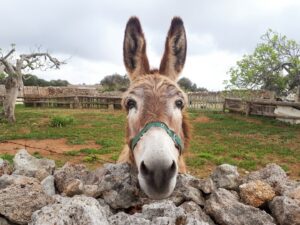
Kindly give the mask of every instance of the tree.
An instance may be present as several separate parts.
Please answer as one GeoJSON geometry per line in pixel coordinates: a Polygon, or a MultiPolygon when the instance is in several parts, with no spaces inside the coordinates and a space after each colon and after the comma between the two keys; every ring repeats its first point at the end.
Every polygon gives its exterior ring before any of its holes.
{"type": "Polygon", "coordinates": [[[103,78],[100,83],[103,87],[105,91],[125,91],[129,87],[129,83],[130,83],[129,79],[127,75],[122,76],[118,74],[111,74],[113,75],[108,75],[103,78]]]}
{"type": "Polygon", "coordinates": [[[287,37],[269,29],[261,38],[262,42],[258,44],[254,51],[254,53],[250,55],[244,55],[242,59],[233,67],[229,69],[230,80],[225,82],[229,88],[256,89],[262,89],[274,91],[278,94],[283,94],[297,87],[300,83],[300,45],[294,40],[287,39],[287,37]]]}
{"type": "Polygon", "coordinates": [[[14,116],[15,104],[19,91],[23,86],[23,71],[29,70],[42,69],[47,69],[54,68],[59,69],[62,64],[64,63],[53,57],[47,52],[40,52],[39,49],[35,52],[28,54],[20,54],[19,56],[15,56],[15,45],[11,45],[11,48],[6,55],[5,53],[4,55],[0,48],[0,67],[4,67],[4,72],[7,76],[5,79],[5,87],[6,91],[5,98],[3,104],[3,114],[6,119],[10,122],[15,122],[15,114],[14,116]]]}
{"type": "MultiPolygon", "coordinates": [[[[42,87],[51,86],[68,86],[70,83],[66,80],[62,80],[60,79],[56,80],[52,80],[48,81],[37,77],[37,76],[30,74],[27,74],[23,75],[23,80],[24,86],[38,86],[42,87]]],[[[1,76],[0,78],[0,84],[1,82],[1,76]]]]}
{"type": "Polygon", "coordinates": [[[207,89],[202,87],[196,87],[198,86],[189,79],[185,77],[183,77],[177,82],[180,87],[185,91],[188,92],[203,91],[207,91],[207,89]]]}

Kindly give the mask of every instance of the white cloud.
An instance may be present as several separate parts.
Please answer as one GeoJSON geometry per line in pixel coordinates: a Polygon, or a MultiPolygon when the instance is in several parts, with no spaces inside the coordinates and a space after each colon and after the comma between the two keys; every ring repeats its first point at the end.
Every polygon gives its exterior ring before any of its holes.
{"type": "Polygon", "coordinates": [[[124,74],[125,70],[122,60],[122,49],[123,33],[127,19],[133,15],[139,16],[146,35],[148,55],[152,66],[158,67],[162,56],[166,34],[173,16],[181,16],[184,21],[187,33],[188,43],[188,55],[183,75],[188,77],[199,86],[215,90],[222,89],[223,80],[227,79],[226,73],[239,57],[246,53],[251,53],[258,42],[260,37],[267,29],[271,28],[300,42],[300,30],[294,27],[300,19],[300,0],[233,0],[219,1],[197,0],[184,1],[178,0],[157,0],[147,1],[139,0],[118,1],[94,0],[80,0],[76,1],[68,0],[29,0],[23,1],[17,0],[1,1],[1,16],[6,19],[0,20],[1,33],[0,38],[0,48],[9,48],[9,43],[15,43],[20,53],[40,45],[58,58],[71,58],[67,65],[62,66],[61,70],[42,72],[38,70],[36,74],[48,79],[66,79],[73,83],[93,83],[98,82],[107,74],[117,73],[124,74]]]}
{"type": "Polygon", "coordinates": [[[210,53],[203,55],[192,56],[188,57],[186,63],[182,76],[188,77],[190,79],[194,82],[200,87],[204,87],[210,90],[214,90],[215,91],[224,89],[223,81],[229,78],[227,74],[226,74],[230,67],[235,65],[235,63],[241,55],[234,54],[224,51],[215,51],[210,53]]]}
{"type": "MultiPolygon", "coordinates": [[[[83,83],[88,84],[92,84],[99,83],[102,78],[106,75],[109,75],[113,73],[125,74],[125,67],[121,64],[116,64],[106,61],[101,61],[99,62],[91,60],[87,60],[82,58],[76,57],[72,57],[66,65],[61,65],[61,69],[57,70],[37,71],[34,73],[38,76],[48,80],[55,79],[63,79],[67,80],[73,84],[81,84],[83,83]]],[[[66,55],[61,55],[56,58],[64,59],[62,58],[67,58],[66,55]]]]}

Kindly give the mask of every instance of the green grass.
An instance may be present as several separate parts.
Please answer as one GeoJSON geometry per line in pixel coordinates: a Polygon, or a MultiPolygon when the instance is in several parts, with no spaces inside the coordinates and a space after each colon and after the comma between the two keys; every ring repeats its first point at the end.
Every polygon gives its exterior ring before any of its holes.
{"type": "MultiPolygon", "coordinates": [[[[193,127],[192,138],[189,150],[189,155],[186,160],[189,169],[199,172],[201,176],[203,171],[208,171],[207,168],[224,163],[229,163],[249,171],[260,168],[271,162],[276,162],[291,174],[300,178],[299,172],[300,168],[300,125],[293,126],[272,119],[261,117],[247,117],[235,114],[216,112],[202,112],[192,111],[188,113],[193,127]],[[207,117],[210,122],[198,122],[197,117],[207,117]]],[[[85,163],[98,165],[100,158],[116,161],[121,150],[125,142],[125,126],[126,116],[123,111],[94,110],[58,109],[36,108],[26,108],[21,106],[17,106],[16,111],[17,122],[12,125],[0,120],[0,141],[19,139],[50,139],[65,138],[70,146],[70,150],[64,153],[64,159],[56,159],[58,163],[62,164],[64,160],[68,160],[77,157],[85,163]],[[96,143],[100,147],[84,148],[77,150],[71,149],[74,145],[84,145],[89,143],[96,143]],[[68,120],[73,121],[65,125],[49,126],[56,117],[55,124],[60,124],[61,121],[68,120]]],[[[11,161],[13,156],[1,154],[0,157],[7,158],[11,161]]],[[[35,157],[43,157],[41,153],[36,152],[35,157]]]]}
{"type": "Polygon", "coordinates": [[[13,162],[14,155],[9,154],[5,153],[4,154],[0,154],[0,158],[4,159],[2,160],[7,160],[11,165],[13,162]]]}
{"type": "Polygon", "coordinates": [[[68,125],[73,123],[74,122],[74,118],[70,116],[63,116],[57,115],[59,116],[53,116],[50,121],[50,126],[53,127],[64,127],[68,125]]]}

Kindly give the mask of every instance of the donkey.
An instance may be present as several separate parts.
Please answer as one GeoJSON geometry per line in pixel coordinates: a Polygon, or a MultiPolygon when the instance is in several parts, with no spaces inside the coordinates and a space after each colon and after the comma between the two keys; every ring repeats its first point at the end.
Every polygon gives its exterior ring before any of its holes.
{"type": "Polygon", "coordinates": [[[127,23],[125,31],[123,46],[123,55],[124,63],[130,79],[130,86],[123,96],[122,105],[127,112],[126,144],[119,157],[118,162],[127,162],[137,167],[138,175],[138,180],[141,188],[150,198],[157,199],[161,199],[170,196],[175,187],[176,183],[177,173],[186,173],[186,167],[183,158],[183,152],[187,147],[189,140],[189,128],[186,114],[184,113],[186,104],[188,103],[186,94],[181,90],[176,81],[185,64],[187,46],[186,37],[183,21],[178,17],[173,18],[166,40],[164,52],[159,69],[154,69],[150,70],[148,59],[146,53],[146,43],[140,22],[137,17],[131,17],[127,23]]]}

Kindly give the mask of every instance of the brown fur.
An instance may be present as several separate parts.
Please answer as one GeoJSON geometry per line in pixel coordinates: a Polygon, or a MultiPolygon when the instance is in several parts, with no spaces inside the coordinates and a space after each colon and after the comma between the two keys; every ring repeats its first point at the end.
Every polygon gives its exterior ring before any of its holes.
{"type": "MultiPolygon", "coordinates": [[[[124,108],[131,95],[142,100],[142,104],[138,105],[139,113],[139,119],[133,124],[127,124],[126,133],[126,144],[119,158],[118,162],[127,162],[135,165],[133,152],[130,148],[130,141],[148,122],[159,121],[166,123],[184,142],[185,147],[184,152],[186,152],[190,138],[190,131],[187,116],[183,111],[182,118],[179,125],[177,120],[169,115],[167,110],[170,104],[170,100],[176,98],[180,98],[188,105],[187,97],[177,84],[176,80],[184,66],[186,55],[186,38],[182,20],[176,16],[172,21],[171,26],[166,41],[164,54],[158,71],[157,69],[150,70],[148,60],[146,54],[146,43],[142,29],[139,21],[136,17],[132,17],[128,22],[126,27],[124,39],[124,63],[131,80],[131,84],[127,92],[124,94],[122,104],[124,108]],[[142,90],[142,96],[139,96],[139,90],[142,90]]],[[[182,153],[178,159],[179,172],[186,173],[186,168],[182,153]]]]}
{"type": "MultiPolygon", "coordinates": [[[[118,162],[128,162],[134,165],[134,161],[133,152],[129,149],[131,139],[148,123],[154,121],[161,121],[165,123],[180,136],[184,143],[185,148],[184,151],[185,152],[189,144],[190,136],[188,119],[187,114],[183,113],[183,117],[181,127],[174,123],[165,110],[167,103],[171,96],[169,95],[182,96],[186,98],[184,93],[182,91],[177,85],[177,84],[166,77],[159,74],[148,75],[140,77],[133,82],[128,91],[124,95],[122,104],[125,109],[126,100],[129,94],[129,93],[133,93],[137,89],[143,89],[144,93],[144,104],[141,113],[140,118],[137,123],[133,125],[134,129],[134,133],[130,133],[130,130],[128,124],[126,130],[126,140],[127,144],[121,154],[118,162]]],[[[186,170],[182,154],[178,160],[179,169],[183,174],[186,170]]]]}

